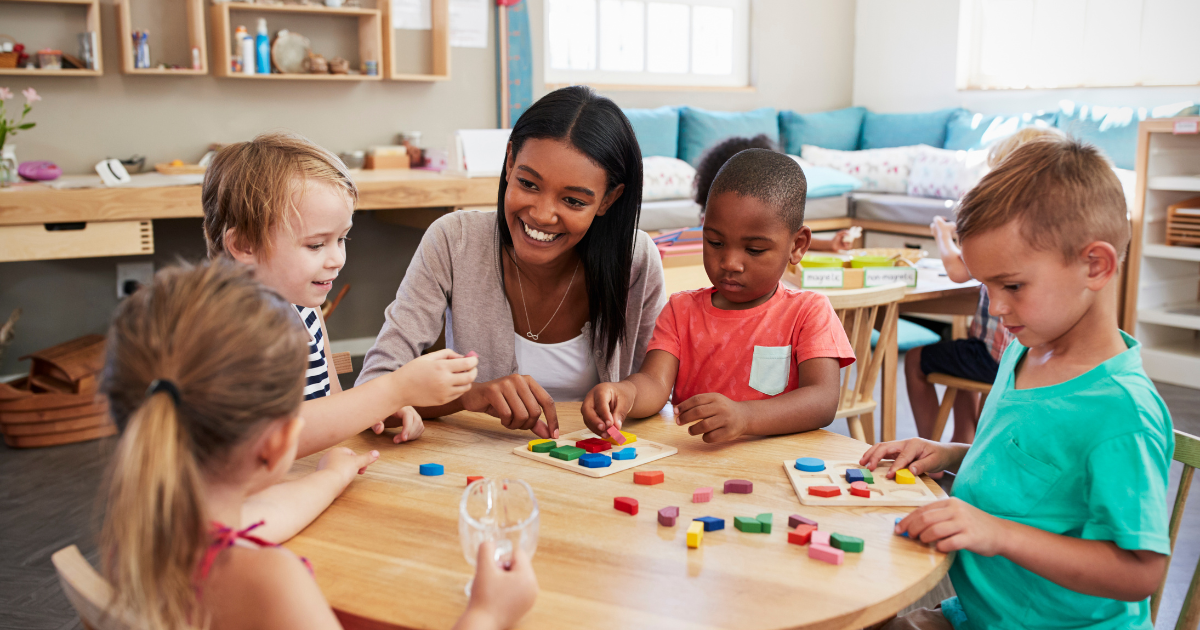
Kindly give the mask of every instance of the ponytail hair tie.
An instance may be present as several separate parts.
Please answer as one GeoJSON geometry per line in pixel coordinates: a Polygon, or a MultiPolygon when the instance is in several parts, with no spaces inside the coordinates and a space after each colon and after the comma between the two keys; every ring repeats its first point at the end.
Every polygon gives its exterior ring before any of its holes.
{"type": "Polygon", "coordinates": [[[145,398],[149,398],[154,395],[160,392],[165,392],[169,394],[176,406],[181,405],[181,395],[178,386],[172,381],[168,379],[154,379],[146,390],[145,398]]]}

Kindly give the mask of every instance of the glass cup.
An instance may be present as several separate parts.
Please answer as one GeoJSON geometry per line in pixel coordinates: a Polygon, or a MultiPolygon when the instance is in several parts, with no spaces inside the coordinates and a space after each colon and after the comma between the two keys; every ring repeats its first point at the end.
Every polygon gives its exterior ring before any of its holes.
{"type": "MultiPolygon", "coordinates": [[[[502,479],[481,479],[470,484],[463,493],[459,511],[459,533],[464,557],[471,566],[475,567],[479,545],[485,541],[492,541],[495,546],[494,561],[505,568],[511,564],[514,549],[519,547],[531,559],[537,548],[539,528],[539,511],[537,501],[530,486],[522,480],[502,479]]],[[[473,578],[465,586],[465,594],[470,597],[473,578]]]]}

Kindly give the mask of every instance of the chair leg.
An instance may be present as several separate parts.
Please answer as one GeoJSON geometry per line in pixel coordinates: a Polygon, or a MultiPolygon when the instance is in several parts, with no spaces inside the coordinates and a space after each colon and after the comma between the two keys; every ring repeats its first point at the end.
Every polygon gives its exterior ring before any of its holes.
{"type": "Polygon", "coordinates": [[[851,416],[846,418],[850,435],[855,439],[865,442],[867,441],[865,436],[861,419],[861,416],[851,416]]]}
{"type": "Polygon", "coordinates": [[[861,423],[865,439],[864,441],[872,445],[876,443],[876,438],[874,414],[873,412],[868,412],[861,415],[861,423]]]}
{"type": "Polygon", "coordinates": [[[1200,562],[1198,562],[1188,589],[1176,626],[1176,630],[1194,630],[1200,626],[1200,591],[1200,562]]]}
{"type": "Polygon", "coordinates": [[[957,388],[946,387],[942,402],[940,403],[938,412],[930,439],[940,442],[956,398],[958,392],[957,388]]]}

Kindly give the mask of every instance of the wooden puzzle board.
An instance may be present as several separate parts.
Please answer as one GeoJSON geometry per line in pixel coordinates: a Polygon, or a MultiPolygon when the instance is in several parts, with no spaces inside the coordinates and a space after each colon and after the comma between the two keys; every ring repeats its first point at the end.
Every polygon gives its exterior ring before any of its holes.
{"type": "MultiPolygon", "coordinates": [[[[610,450],[602,453],[611,457],[612,452],[629,446],[637,449],[637,457],[631,460],[612,460],[610,467],[598,468],[590,468],[580,465],[578,460],[566,461],[552,457],[547,453],[536,453],[528,450],[528,445],[524,444],[514,449],[514,454],[575,472],[590,477],[599,478],[630,469],[678,453],[678,448],[643,439],[639,437],[637,441],[614,447],[610,450]]],[[[557,446],[574,446],[578,440],[599,437],[586,428],[572,433],[560,436],[556,441],[557,446]]]]}
{"type": "Polygon", "coordinates": [[[867,485],[871,491],[871,498],[849,495],[850,485],[845,478],[845,470],[863,468],[856,462],[825,461],[826,470],[818,472],[806,472],[794,468],[795,459],[783,461],[784,468],[801,503],[805,505],[822,506],[903,506],[914,507],[921,506],[940,499],[926,485],[923,476],[918,478],[916,484],[901,484],[885,477],[891,466],[891,460],[883,460],[873,473],[874,483],[867,485]],[[820,497],[807,494],[808,486],[824,486],[833,485],[842,489],[842,494],[835,497],[820,497]]]}

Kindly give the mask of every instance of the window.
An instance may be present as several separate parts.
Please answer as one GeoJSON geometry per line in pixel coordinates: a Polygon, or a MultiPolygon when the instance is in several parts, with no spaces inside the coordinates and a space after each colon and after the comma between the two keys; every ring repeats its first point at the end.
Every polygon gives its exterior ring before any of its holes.
{"type": "Polygon", "coordinates": [[[1008,89],[1200,84],[1200,66],[1197,61],[1193,26],[1200,21],[1200,3],[1195,0],[961,0],[957,83],[959,89],[1008,89]]]}
{"type": "Polygon", "coordinates": [[[738,87],[748,86],[749,0],[547,0],[545,20],[545,79],[548,84],[574,83],[676,86],[715,86],[738,87]]]}

